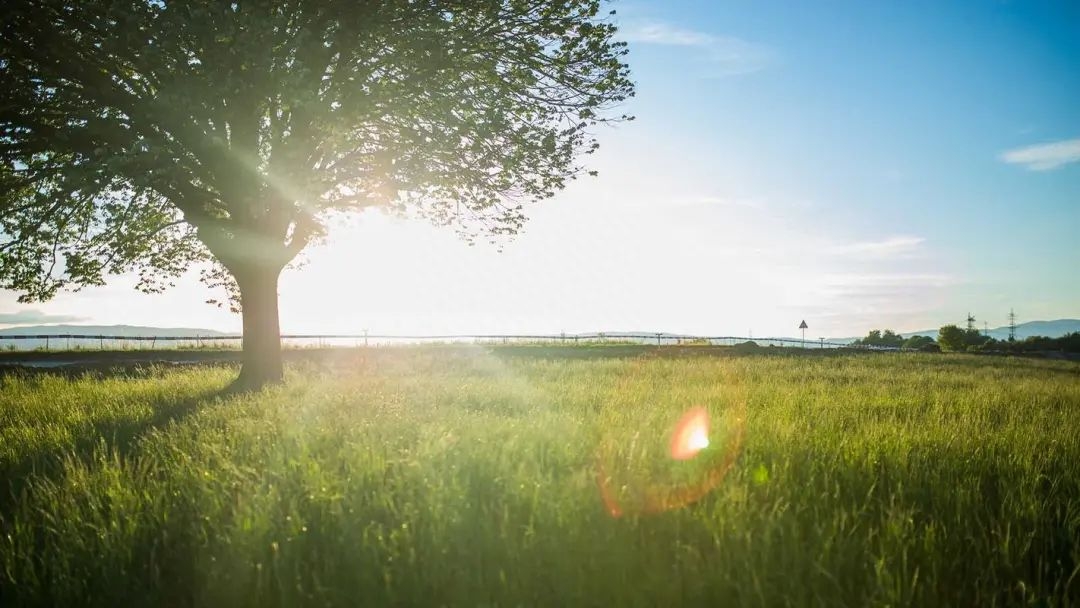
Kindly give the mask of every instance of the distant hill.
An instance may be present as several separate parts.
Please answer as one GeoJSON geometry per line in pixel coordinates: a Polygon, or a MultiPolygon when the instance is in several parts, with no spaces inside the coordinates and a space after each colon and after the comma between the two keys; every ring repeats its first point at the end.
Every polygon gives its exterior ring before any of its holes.
{"type": "MultiPolygon", "coordinates": [[[[125,348],[151,344],[126,342],[122,340],[112,341],[55,339],[51,341],[45,338],[11,339],[16,336],[56,336],[60,335],[111,336],[131,338],[146,337],[164,337],[191,338],[191,342],[195,343],[197,338],[207,339],[231,334],[208,329],[190,328],[172,328],[120,325],[109,326],[61,324],[57,325],[39,325],[12,327],[0,330],[0,349],[31,350],[48,347],[57,348],[125,348]]],[[[159,343],[155,345],[165,348],[179,346],[182,342],[172,342],[165,344],[159,343]]]]}
{"type": "Polygon", "coordinates": [[[102,335],[132,337],[169,336],[184,337],[202,337],[223,336],[231,334],[208,329],[188,328],[170,328],[122,325],[101,326],[60,324],[61,325],[45,325],[23,326],[0,329],[0,336],[35,335],[63,335],[67,334],[82,335],[102,335]]]}

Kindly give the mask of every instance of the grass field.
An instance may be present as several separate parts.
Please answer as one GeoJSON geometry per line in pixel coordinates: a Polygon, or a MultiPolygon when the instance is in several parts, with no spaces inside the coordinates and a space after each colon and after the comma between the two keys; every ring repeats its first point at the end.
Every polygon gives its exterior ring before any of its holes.
{"type": "Polygon", "coordinates": [[[229,367],[204,367],[121,378],[6,377],[0,386],[0,604],[133,606],[454,605],[708,605],[791,606],[1077,605],[1080,601],[1080,364],[1063,362],[916,354],[785,356],[633,356],[560,357],[475,348],[398,348],[356,352],[331,365],[293,365],[287,385],[250,397],[215,397],[236,373],[229,367]],[[698,404],[709,409],[714,424],[710,447],[690,462],[674,462],[664,455],[667,434],[680,413],[698,404]],[[650,499],[689,496],[714,481],[718,486],[695,503],[667,510],[650,508],[650,499]],[[625,515],[611,517],[598,486],[611,490],[625,515]]]}

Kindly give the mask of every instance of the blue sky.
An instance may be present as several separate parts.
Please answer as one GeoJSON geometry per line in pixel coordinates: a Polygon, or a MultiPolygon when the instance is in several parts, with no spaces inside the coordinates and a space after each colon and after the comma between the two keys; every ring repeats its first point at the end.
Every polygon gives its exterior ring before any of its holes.
{"type": "MultiPolygon", "coordinates": [[[[642,86],[638,115],[665,131],[686,134],[703,171],[716,171],[718,187],[735,182],[754,192],[773,192],[781,205],[803,198],[811,206],[806,230],[880,243],[897,234],[919,238],[954,285],[939,312],[953,315],[967,307],[999,321],[1010,304],[1038,316],[1075,315],[1080,307],[1080,282],[1071,279],[1080,265],[1080,248],[1074,236],[1080,228],[1080,62],[1080,5],[1064,3],[969,2],[759,3],[672,2],[627,4],[622,12],[627,34],[637,41],[634,65],[642,86]],[[1049,152],[1053,166],[1001,162],[1010,150],[1023,159],[1024,147],[1065,141],[1065,152],[1049,152]]],[[[1028,157],[1041,159],[1037,148],[1028,157]]]]}
{"type": "MultiPolygon", "coordinates": [[[[283,330],[294,332],[530,332],[648,330],[720,334],[791,335],[804,317],[813,336],[861,335],[873,326],[912,331],[962,321],[968,310],[992,326],[1003,325],[1010,306],[1025,320],[1080,316],[1080,4],[1063,2],[637,2],[614,2],[639,92],[627,108],[638,120],[600,133],[601,151],[590,162],[602,173],[533,208],[526,233],[497,252],[485,246],[467,247],[445,231],[369,213],[309,254],[306,268],[286,273],[281,286],[283,330]]],[[[153,297],[134,292],[128,279],[26,308],[0,291],[0,314],[28,309],[97,323],[133,323],[239,329],[239,319],[202,303],[207,297],[193,276],[172,292],[153,297]]]]}

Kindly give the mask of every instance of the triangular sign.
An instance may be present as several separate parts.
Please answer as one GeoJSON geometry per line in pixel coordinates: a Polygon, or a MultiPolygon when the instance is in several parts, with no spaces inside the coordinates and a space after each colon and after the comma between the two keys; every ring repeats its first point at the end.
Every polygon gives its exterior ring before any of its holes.
{"type": "Polygon", "coordinates": [[[799,329],[806,329],[809,327],[808,326],[804,319],[799,326],[799,329]]]}

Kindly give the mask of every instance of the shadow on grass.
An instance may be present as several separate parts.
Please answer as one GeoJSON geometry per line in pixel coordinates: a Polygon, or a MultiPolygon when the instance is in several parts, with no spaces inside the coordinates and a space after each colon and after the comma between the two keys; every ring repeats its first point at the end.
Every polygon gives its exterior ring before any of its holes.
{"type": "Polygon", "coordinates": [[[227,388],[202,391],[194,394],[155,403],[153,414],[146,418],[126,418],[96,419],[91,424],[74,429],[76,436],[73,442],[45,446],[29,451],[10,461],[0,461],[0,521],[23,497],[31,480],[49,479],[55,480],[63,473],[65,459],[72,458],[85,462],[93,458],[96,451],[102,448],[109,452],[116,452],[122,459],[138,449],[140,442],[148,433],[182,421],[203,407],[234,394],[227,388]]]}
{"type": "Polygon", "coordinates": [[[1080,376],[1080,363],[1073,361],[1032,356],[1005,355],[966,353],[933,355],[934,359],[928,359],[926,365],[953,371],[972,371],[986,368],[993,365],[1008,366],[1003,368],[1050,375],[1080,376]]]}

